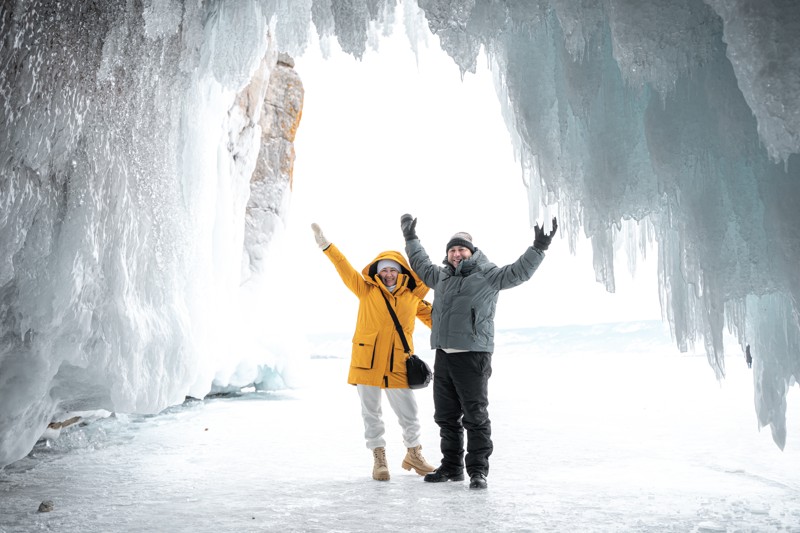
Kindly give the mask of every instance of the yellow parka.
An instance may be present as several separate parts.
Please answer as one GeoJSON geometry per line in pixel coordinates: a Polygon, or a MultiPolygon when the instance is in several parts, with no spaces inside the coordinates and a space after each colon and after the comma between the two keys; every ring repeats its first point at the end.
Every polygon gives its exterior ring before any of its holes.
{"type": "Polygon", "coordinates": [[[359,299],[359,305],[355,331],[352,341],[352,349],[348,383],[375,386],[383,388],[408,388],[405,363],[407,356],[383,297],[389,300],[402,327],[407,341],[413,353],[413,333],[417,316],[427,327],[431,327],[431,304],[423,299],[429,289],[411,269],[405,257],[398,251],[384,251],[362,269],[361,273],[357,272],[335,245],[331,244],[324,252],[333,264],[345,284],[359,299]],[[383,259],[391,259],[400,264],[404,270],[398,276],[395,291],[390,293],[377,274],[377,263],[383,259]]]}

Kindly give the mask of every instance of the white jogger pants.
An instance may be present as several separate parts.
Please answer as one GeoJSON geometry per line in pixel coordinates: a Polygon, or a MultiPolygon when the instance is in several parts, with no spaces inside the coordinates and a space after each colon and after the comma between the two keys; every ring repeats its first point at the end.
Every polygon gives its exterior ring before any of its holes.
{"type": "Polygon", "coordinates": [[[421,428],[418,418],[418,409],[413,390],[402,388],[390,388],[382,389],[376,386],[356,385],[360,397],[365,431],[366,447],[371,450],[378,447],[385,447],[386,443],[383,437],[385,432],[385,426],[382,420],[381,399],[381,390],[385,391],[389,404],[397,416],[402,429],[404,445],[408,448],[419,446],[421,428]]]}

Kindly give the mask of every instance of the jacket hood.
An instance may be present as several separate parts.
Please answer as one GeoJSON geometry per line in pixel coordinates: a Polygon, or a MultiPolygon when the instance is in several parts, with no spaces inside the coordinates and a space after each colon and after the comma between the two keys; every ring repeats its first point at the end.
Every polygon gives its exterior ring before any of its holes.
{"type": "MultiPolygon", "coordinates": [[[[427,292],[428,288],[418,276],[411,268],[403,254],[397,251],[389,250],[380,253],[369,263],[363,268],[362,273],[366,280],[374,280],[377,273],[377,266],[378,262],[384,259],[390,259],[400,264],[402,269],[401,275],[405,275],[408,279],[407,288],[412,291],[422,288],[427,292]]],[[[402,284],[399,276],[398,278],[398,285],[402,284]]]]}

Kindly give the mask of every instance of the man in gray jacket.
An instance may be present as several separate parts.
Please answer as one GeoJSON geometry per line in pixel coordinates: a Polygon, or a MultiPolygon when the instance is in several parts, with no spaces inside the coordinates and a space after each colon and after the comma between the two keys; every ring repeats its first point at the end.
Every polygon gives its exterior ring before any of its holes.
{"type": "Polygon", "coordinates": [[[416,219],[405,213],[401,218],[401,227],[406,243],[406,251],[412,268],[435,293],[432,311],[431,348],[436,350],[433,387],[434,417],[440,429],[442,460],[440,467],[423,477],[426,482],[463,481],[465,465],[470,479],[470,488],[482,489],[487,487],[488,459],[493,450],[490,420],[488,414],[488,381],[491,374],[491,358],[494,347],[494,317],[499,291],[519,285],[529,279],[541,263],[557,229],[557,219],[553,218],[551,232],[547,233],[536,224],[534,243],[512,264],[500,267],[490,262],[482,252],[474,246],[468,233],[456,233],[447,244],[444,266],[434,265],[416,235],[416,219]],[[464,428],[467,433],[467,454],[464,458],[464,428]]]}

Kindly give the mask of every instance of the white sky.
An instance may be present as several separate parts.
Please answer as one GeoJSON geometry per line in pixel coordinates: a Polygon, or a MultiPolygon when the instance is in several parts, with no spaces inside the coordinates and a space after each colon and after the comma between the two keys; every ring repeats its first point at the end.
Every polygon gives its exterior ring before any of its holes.
{"type": "MultiPolygon", "coordinates": [[[[288,246],[289,275],[302,275],[304,290],[292,297],[306,321],[314,321],[314,331],[353,331],[357,302],[315,244],[309,224],[316,221],[359,271],[383,249],[405,250],[399,223],[400,216],[407,211],[418,218],[417,233],[434,261],[444,258],[446,240],[457,231],[468,231],[490,260],[501,266],[514,261],[532,242],[535,234],[529,226],[527,195],[487,64],[482,55],[477,74],[467,73],[462,82],[457,65],[439,48],[438,38],[428,34],[428,46],[421,45],[418,63],[401,24],[396,25],[391,36],[380,39],[378,52],[368,50],[361,61],[343,53],[333,41],[329,60],[323,59],[317,43],[313,41],[303,56],[294,59],[305,88],[303,115],[295,142],[294,186],[287,222],[287,241],[277,247],[288,246]]],[[[570,254],[566,240],[557,235],[542,266],[528,283],[501,293],[496,319],[497,328],[660,319],[654,254],[632,280],[626,269],[624,251],[617,260],[617,293],[609,294],[595,281],[589,241],[580,242],[577,257],[570,254]]]]}

